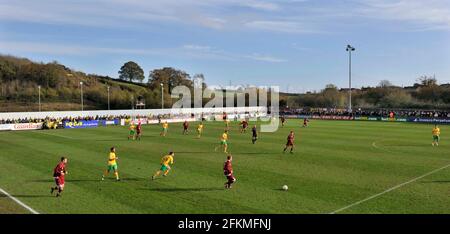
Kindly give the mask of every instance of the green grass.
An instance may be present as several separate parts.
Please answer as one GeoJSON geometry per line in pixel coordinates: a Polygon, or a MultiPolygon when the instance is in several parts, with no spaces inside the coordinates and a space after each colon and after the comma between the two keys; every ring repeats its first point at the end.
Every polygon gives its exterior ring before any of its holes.
{"type": "MultiPolygon", "coordinates": [[[[311,121],[309,128],[300,128],[301,120],[289,120],[287,126],[274,133],[262,133],[256,145],[251,145],[251,133],[239,134],[236,122],[230,134],[230,151],[234,156],[233,165],[237,182],[232,190],[223,190],[224,179],[222,168],[226,154],[214,151],[223,127],[223,123],[206,122],[203,139],[196,139],[193,132],[186,137],[181,134],[181,124],[171,124],[167,138],[159,137],[160,126],[143,126],[144,135],[142,141],[126,141],[128,129],[120,126],[89,129],[73,129],[38,131],[0,132],[0,187],[41,213],[329,213],[446,165],[450,164],[450,126],[441,126],[441,146],[431,147],[431,125],[420,124],[344,121],[311,121]],[[65,194],[60,198],[50,197],[49,188],[53,185],[52,170],[62,154],[69,157],[68,171],[65,194]],[[117,182],[111,178],[101,183],[100,178],[105,168],[108,148],[115,145],[119,159],[119,170],[123,181],[117,182]],[[160,158],[170,150],[175,151],[175,163],[169,176],[150,182],[150,177],[159,167],[160,158]],[[296,133],[296,154],[281,154],[288,133],[292,128],[296,133]],[[280,189],[285,183],[290,187],[286,193],[280,189]]],[[[341,213],[450,213],[450,167],[343,211],[341,213]]],[[[7,198],[0,196],[0,207],[6,207],[7,198]]],[[[16,213],[25,212],[18,206],[16,213]]],[[[191,123],[192,131],[196,124],[191,123]]]]}

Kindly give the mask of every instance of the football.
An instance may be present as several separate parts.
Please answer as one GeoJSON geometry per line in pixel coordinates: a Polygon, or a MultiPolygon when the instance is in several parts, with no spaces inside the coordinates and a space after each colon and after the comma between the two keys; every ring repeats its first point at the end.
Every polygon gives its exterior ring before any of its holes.
{"type": "Polygon", "coordinates": [[[283,185],[282,188],[285,192],[286,191],[288,190],[288,186],[287,185],[283,185]]]}

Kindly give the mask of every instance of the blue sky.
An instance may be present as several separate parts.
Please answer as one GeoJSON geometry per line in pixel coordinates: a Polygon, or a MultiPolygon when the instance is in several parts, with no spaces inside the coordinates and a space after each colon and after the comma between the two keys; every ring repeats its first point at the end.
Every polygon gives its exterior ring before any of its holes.
{"type": "Polygon", "coordinates": [[[387,79],[397,85],[412,85],[420,75],[435,75],[440,83],[450,83],[450,0],[281,0],[277,1],[253,0],[79,0],[0,1],[0,53],[25,57],[38,61],[49,62],[55,60],[77,70],[115,77],[121,65],[130,60],[138,62],[144,70],[147,77],[150,70],[169,65],[192,74],[203,73],[209,85],[243,84],[260,85],[279,85],[282,91],[299,92],[319,90],[329,83],[342,87],[348,87],[348,55],[344,49],[348,43],[357,48],[353,56],[353,83],[355,87],[375,85],[381,80],[387,79]]]}

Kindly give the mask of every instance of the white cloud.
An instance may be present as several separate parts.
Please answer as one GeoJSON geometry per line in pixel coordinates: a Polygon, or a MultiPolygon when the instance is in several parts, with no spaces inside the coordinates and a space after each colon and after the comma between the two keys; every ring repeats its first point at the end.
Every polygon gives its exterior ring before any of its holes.
{"type": "Polygon", "coordinates": [[[53,0],[27,1],[12,1],[0,0],[0,19],[11,21],[17,21],[52,24],[68,24],[98,27],[114,27],[119,26],[132,27],[136,27],[155,22],[159,22],[195,25],[215,29],[222,29],[226,26],[228,19],[232,19],[234,13],[228,14],[220,13],[223,9],[235,7],[247,7],[259,11],[274,11],[279,9],[278,5],[272,2],[256,0],[208,0],[204,1],[188,0],[155,0],[151,1],[137,0],[99,0],[93,1],[83,0],[72,2],[53,0]]]}
{"type": "Polygon", "coordinates": [[[264,21],[253,21],[247,22],[243,25],[248,28],[260,30],[269,31],[288,33],[319,33],[319,29],[314,29],[307,25],[299,22],[291,21],[270,21],[266,20],[264,21]]]}
{"type": "Polygon", "coordinates": [[[205,16],[196,16],[192,15],[190,18],[190,20],[191,20],[197,24],[204,27],[214,29],[222,29],[224,28],[227,21],[224,19],[219,18],[215,17],[205,16]]]}
{"type": "Polygon", "coordinates": [[[254,60],[268,62],[273,63],[277,63],[286,62],[287,60],[270,56],[266,55],[257,54],[254,54],[250,55],[243,56],[246,58],[252,59],[254,60]]]}
{"type": "Polygon", "coordinates": [[[0,41],[0,50],[5,53],[18,53],[22,52],[31,53],[37,53],[55,55],[70,55],[87,56],[95,54],[128,54],[147,55],[151,55],[162,54],[166,50],[160,49],[138,49],[120,48],[100,47],[84,46],[80,45],[62,44],[44,43],[30,42],[4,41],[0,41]]]}
{"type": "Polygon", "coordinates": [[[202,56],[216,58],[227,60],[244,60],[242,59],[249,60],[247,59],[258,61],[272,63],[278,63],[285,62],[288,60],[275,57],[268,55],[264,55],[256,53],[250,54],[231,53],[226,51],[217,49],[209,46],[198,45],[192,44],[187,44],[182,46],[182,48],[190,52],[194,52],[197,57],[202,56]]]}
{"type": "Polygon", "coordinates": [[[2,41],[0,41],[0,51],[7,54],[36,53],[54,55],[64,55],[87,56],[102,54],[138,55],[143,56],[151,55],[166,56],[189,57],[199,59],[213,59],[233,61],[245,60],[249,59],[263,62],[276,63],[285,62],[285,59],[276,58],[268,55],[253,54],[249,55],[228,52],[208,46],[189,44],[184,45],[180,48],[151,48],[139,49],[103,47],[98,47],[70,44],[41,43],[37,42],[2,41]]]}
{"type": "Polygon", "coordinates": [[[421,0],[369,0],[364,0],[365,7],[360,8],[358,11],[362,14],[370,18],[385,20],[389,20],[406,22],[412,24],[416,29],[431,30],[450,30],[450,1],[446,0],[429,0],[425,1],[421,0]]]}
{"type": "Polygon", "coordinates": [[[183,47],[184,49],[193,50],[200,50],[207,51],[211,50],[211,47],[209,46],[205,46],[190,44],[185,45],[183,47]]]}
{"type": "Polygon", "coordinates": [[[286,62],[286,59],[277,58],[269,55],[262,55],[257,53],[249,54],[231,53],[223,50],[219,50],[209,46],[196,45],[192,44],[188,44],[181,47],[184,49],[196,53],[196,56],[201,56],[218,58],[226,60],[244,60],[242,59],[249,60],[247,59],[258,61],[272,63],[277,63],[286,62]]]}
{"type": "Polygon", "coordinates": [[[248,7],[259,10],[271,11],[275,11],[280,9],[280,7],[279,5],[272,2],[268,2],[252,0],[243,1],[241,0],[242,1],[237,1],[237,3],[242,5],[248,7]]]}
{"type": "Polygon", "coordinates": [[[403,30],[405,25],[412,29],[421,30],[450,30],[450,0],[364,0],[330,1],[319,4],[315,1],[301,0],[280,0],[276,1],[262,0],[156,0],[149,1],[143,0],[87,0],[69,1],[51,0],[29,1],[20,1],[0,0],[0,18],[1,22],[16,21],[48,24],[77,25],[93,27],[120,27],[136,30],[147,30],[153,26],[159,27],[173,24],[188,27],[201,27],[216,30],[223,30],[231,32],[241,32],[249,29],[268,32],[306,34],[313,33],[333,32],[339,24],[351,27],[353,22],[360,22],[368,19],[383,23],[391,23],[390,26],[403,30]]]}

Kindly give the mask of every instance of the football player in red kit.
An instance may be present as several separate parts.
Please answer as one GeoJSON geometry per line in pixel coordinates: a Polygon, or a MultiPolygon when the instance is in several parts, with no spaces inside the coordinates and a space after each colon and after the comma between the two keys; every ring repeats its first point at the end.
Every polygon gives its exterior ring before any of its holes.
{"type": "Polygon", "coordinates": [[[309,122],[310,121],[306,118],[304,118],[303,125],[303,127],[307,127],[309,122]]]}
{"type": "Polygon", "coordinates": [[[66,169],[67,159],[66,157],[61,157],[61,161],[58,164],[54,169],[53,175],[56,185],[56,186],[51,188],[51,192],[52,196],[54,192],[56,189],[57,191],[56,197],[62,196],[61,195],[64,189],[65,180],[65,176],[67,173],[66,169]]]}
{"type": "Polygon", "coordinates": [[[136,128],[136,139],[141,140],[142,130],[141,122],[139,122],[136,128]]]}
{"type": "Polygon", "coordinates": [[[240,132],[242,133],[245,133],[248,127],[248,122],[247,120],[243,120],[242,122],[241,120],[240,126],[241,124],[241,128],[240,132]]]}
{"type": "Polygon", "coordinates": [[[184,121],[183,126],[183,135],[187,135],[188,133],[189,124],[188,121],[184,121]]]}
{"type": "Polygon", "coordinates": [[[224,164],[224,175],[226,176],[227,180],[224,185],[226,189],[228,189],[232,188],[232,184],[236,181],[236,179],[233,174],[232,164],[231,163],[232,159],[232,155],[228,155],[227,158],[227,159],[224,164]]]}
{"type": "Polygon", "coordinates": [[[290,147],[290,153],[293,153],[294,145],[294,138],[295,138],[293,130],[292,132],[291,130],[287,138],[287,142],[285,147],[283,151],[284,154],[289,147],[290,147]]]}

